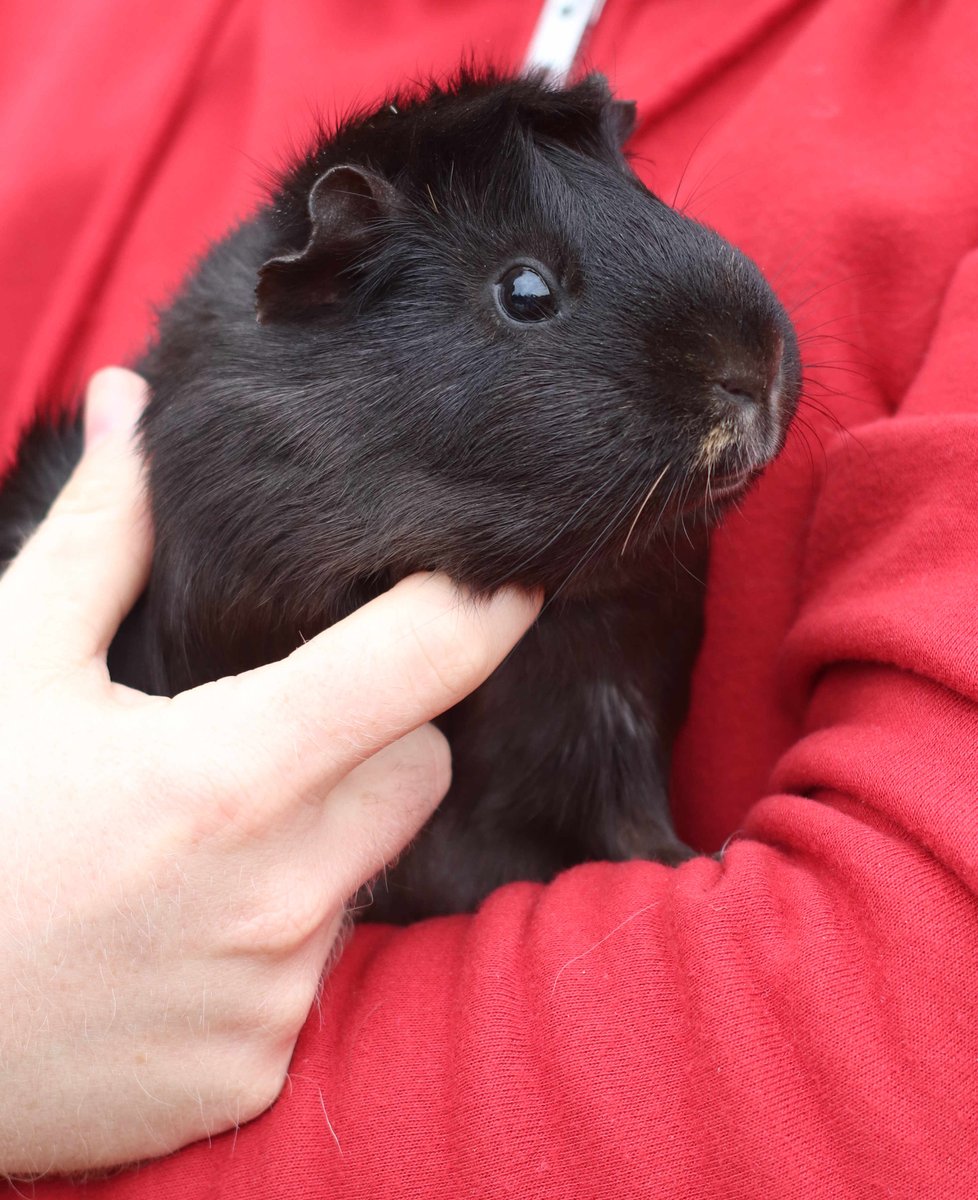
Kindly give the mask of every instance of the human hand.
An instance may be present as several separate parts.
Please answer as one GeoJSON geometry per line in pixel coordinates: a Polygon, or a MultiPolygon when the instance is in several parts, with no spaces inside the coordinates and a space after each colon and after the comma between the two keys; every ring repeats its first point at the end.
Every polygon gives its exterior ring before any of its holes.
{"type": "Polygon", "coordinates": [[[438,576],[407,580],[276,664],[168,699],[144,696],[108,680],[106,648],[146,581],[153,543],[130,428],[142,405],[144,384],[133,374],[114,369],[95,376],[88,395],[86,454],[49,516],[0,580],[0,844],[7,848],[0,890],[0,1172],[16,1176],[104,1167],[164,1153],[258,1115],[279,1095],[293,1047],[343,923],[344,901],[404,847],[443,796],[451,773],[447,743],[427,721],[479,686],[536,616],[534,601],[510,592],[476,604],[438,576]]]}

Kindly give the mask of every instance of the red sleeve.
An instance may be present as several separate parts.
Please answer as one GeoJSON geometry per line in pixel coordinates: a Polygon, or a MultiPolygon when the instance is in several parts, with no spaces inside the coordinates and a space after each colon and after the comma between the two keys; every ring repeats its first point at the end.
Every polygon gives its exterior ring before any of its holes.
{"type": "MultiPolygon", "coordinates": [[[[775,471],[716,549],[712,623],[680,783],[730,839],[720,859],[700,858],[675,871],[646,864],[580,866],[545,888],[519,884],[496,893],[477,916],[430,922],[407,930],[361,929],[351,941],[300,1038],[286,1091],[271,1111],[250,1125],[136,1171],[89,1183],[84,1192],[104,1197],[542,1197],[770,1198],[974,1196],[978,1135],[978,901],[978,251],[978,148],[972,7],[830,0],[820,5],[746,4],[724,29],[729,61],[741,62],[751,37],[753,72],[727,72],[720,145],[731,158],[749,137],[775,150],[764,175],[726,182],[721,224],[764,260],[821,261],[829,280],[854,278],[843,293],[870,354],[859,405],[830,397],[853,430],[822,435],[825,468],[797,483],[790,463],[775,471]],[[721,604],[737,614],[758,610],[750,636],[725,626],[721,604]],[[765,546],[765,552],[737,561],[737,546],[765,546]],[[748,680],[747,703],[725,704],[748,680]],[[768,780],[762,800],[750,791],[754,777],[768,780]]],[[[642,86],[628,36],[658,20],[662,89],[643,111],[661,134],[665,161],[717,116],[709,95],[725,57],[685,46],[693,67],[684,82],[669,74],[668,24],[656,7],[610,3],[624,74],[642,86]],[[673,108],[689,102],[681,131],[673,108]]],[[[79,1187],[51,1182],[34,1187],[36,1196],[78,1195],[79,1187]]],[[[694,6],[662,5],[676,21],[694,6]]]]}

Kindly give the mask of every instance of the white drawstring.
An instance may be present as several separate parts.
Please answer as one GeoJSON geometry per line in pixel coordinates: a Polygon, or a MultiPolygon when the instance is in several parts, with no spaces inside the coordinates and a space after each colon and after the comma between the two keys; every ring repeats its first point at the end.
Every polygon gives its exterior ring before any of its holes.
{"type": "Polygon", "coordinates": [[[545,0],[524,63],[524,70],[544,70],[550,81],[559,86],[564,84],[573,67],[586,34],[598,19],[605,0],[545,0]]]}

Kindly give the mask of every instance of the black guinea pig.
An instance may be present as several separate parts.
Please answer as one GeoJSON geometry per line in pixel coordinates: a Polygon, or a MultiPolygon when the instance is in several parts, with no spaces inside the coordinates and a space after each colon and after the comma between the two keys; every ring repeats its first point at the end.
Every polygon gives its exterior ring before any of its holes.
{"type": "MultiPolygon", "coordinates": [[[[157,540],[150,584],[112,646],[112,676],[148,692],[168,694],[275,659],[414,570],[439,570],[483,594],[508,583],[543,588],[547,598],[540,620],[494,677],[439,722],[452,744],[453,783],[439,811],[360,911],[360,917],[401,921],[473,908],[496,886],[515,879],[545,880],[581,860],[644,858],[676,863],[691,855],[672,830],[667,801],[670,750],[686,707],[691,666],[699,641],[709,526],[779,450],[800,390],[798,348],[789,319],[755,266],[716,234],[672,209],[640,183],[622,153],[635,107],[614,100],[599,75],[560,91],[537,79],[462,72],[453,83],[387,99],[378,109],[346,119],[283,177],[270,203],[212,249],[159,320],[158,337],[138,367],[153,391],[140,427],[157,540]]],[[[81,451],[76,422],[63,430],[35,427],[0,497],[0,559],[9,557],[45,510],[81,451]]]]}

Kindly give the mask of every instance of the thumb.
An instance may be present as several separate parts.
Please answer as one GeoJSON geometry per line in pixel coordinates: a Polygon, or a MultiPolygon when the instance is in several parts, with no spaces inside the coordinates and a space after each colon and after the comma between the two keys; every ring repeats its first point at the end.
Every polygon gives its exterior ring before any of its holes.
{"type": "Polygon", "coordinates": [[[153,543],[142,480],[140,459],[132,440],[132,429],[145,401],[146,384],[134,373],[113,367],[93,376],[86,395],[85,429],[87,445],[79,463],[48,514],[11,565],[0,586],[0,628],[21,654],[66,664],[86,662],[103,653],[146,582],[153,543]]]}
{"type": "Polygon", "coordinates": [[[85,446],[89,451],[111,434],[130,436],[144,408],[147,396],[147,385],[141,377],[125,368],[109,367],[96,373],[89,382],[84,407],[84,430],[85,446]]]}

